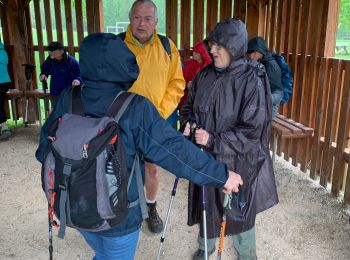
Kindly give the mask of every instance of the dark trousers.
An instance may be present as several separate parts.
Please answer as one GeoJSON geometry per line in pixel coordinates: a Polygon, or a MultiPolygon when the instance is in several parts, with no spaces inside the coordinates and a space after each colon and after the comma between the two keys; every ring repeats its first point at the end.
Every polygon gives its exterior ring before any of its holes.
{"type": "Polygon", "coordinates": [[[7,115],[5,109],[6,94],[9,89],[8,83],[0,83],[0,124],[6,122],[7,120],[7,115]]]}

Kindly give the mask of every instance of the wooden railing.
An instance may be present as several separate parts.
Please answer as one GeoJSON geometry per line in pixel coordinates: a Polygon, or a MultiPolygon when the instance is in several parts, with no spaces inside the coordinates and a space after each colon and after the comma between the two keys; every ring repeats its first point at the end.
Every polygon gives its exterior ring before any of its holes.
{"type": "Polygon", "coordinates": [[[279,145],[276,154],[283,155],[286,160],[292,160],[292,164],[299,167],[304,172],[309,172],[312,179],[317,179],[322,186],[326,187],[330,185],[332,193],[337,196],[343,192],[345,202],[350,204],[350,141],[350,60],[344,60],[332,58],[318,58],[314,60],[309,56],[303,58],[299,55],[296,56],[290,55],[290,62],[297,65],[304,61],[304,66],[297,66],[294,75],[297,75],[294,85],[294,90],[293,99],[285,106],[280,109],[281,113],[298,121],[314,129],[314,135],[312,139],[282,141],[279,145]],[[303,69],[304,74],[297,70],[303,69]]]}

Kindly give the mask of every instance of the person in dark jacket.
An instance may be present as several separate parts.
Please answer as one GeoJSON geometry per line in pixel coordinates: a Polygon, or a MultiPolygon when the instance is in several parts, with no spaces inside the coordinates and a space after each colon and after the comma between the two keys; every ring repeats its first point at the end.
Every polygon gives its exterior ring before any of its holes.
{"type": "MultiPolygon", "coordinates": [[[[182,134],[174,129],[163,119],[149,100],[137,94],[129,105],[119,122],[121,130],[121,137],[124,143],[128,170],[130,175],[135,154],[139,153],[142,160],[142,172],[144,176],[144,160],[149,160],[180,177],[188,179],[200,185],[207,185],[219,188],[224,188],[225,192],[237,191],[242,182],[241,177],[237,174],[228,170],[226,165],[201,152],[197,147],[184,138],[182,134]]],[[[82,101],[86,116],[97,117],[103,117],[119,91],[126,91],[131,87],[138,76],[139,72],[135,57],[120,38],[116,35],[104,33],[96,33],[86,37],[81,45],[80,56],[81,73],[84,83],[84,87],[82,91],[82,101]]],[[[109,230],[97,233],[80,231],[88,243],[93,249],[96,255],[94,259],[134,259],[140,227],[142,222],[141,209],[137,206],[128,209],[127,215],[123,221],[109,230]]],[[[42,164],[44,161],[45,150],[48,144],[48,134],[49,130],[62,114],[66,113],[69,108],[69,89],[65,89],[59,97],[57,104],[52,113],[41,129],[40,144],[36,153],[36,157],[42,164]]],[[[136,201],[138,197],[136,179],[134,175],[128,194],[129,201],[136,201]]]]}
{"type": "Polygon", "coordinates": [[[57,98],[65,88],[72,86],[76,86],[81,84],[80,71],[78,62],[75,58],[67,54],[64,46],[59,42],[51,42],[48,47],[49,55],[46,59],[41,66],[40,81],[46,81],[51,74],[50,88],[51,102],[52,107],[54,107],[56,103],[57,98]]]}
{"type": "Polygon", "coordinates": [[[281,101],[283,97],[283,88],[281,70],[275,58],[273,58],[271,53],[267,47],[265,40],[261,37],[255,37],[249,40],[248,45],[247,55],[249,59],[260,62],[264,65],[270,85],[273,108],[272,116],[275,117],[278,111],[279,106],[281,101]]]}
{"type": "MultiPolygon", "coordinates": [[[[227,211],[227,218],[226,235],[233,235],[233,244],[238,254],[238,259],[256,259],[255,224],[256,214],[274,205],[278,202],[276,187],[272,164],[268,146],[271,124],[271,106],[270,89],[263,66],[244,59],[247,47],[247,33],[244,23],[237,19],[226,19],[218,23],[206,39],[214,62],[201,71],[196,77],[189,92],[189,96],[180,113],[180,117],[185,136],[190,135],[190,126],[200,128],[195,130],[195,142],[202,147],[205,152],[211,154],[217,159],[225,163],[242,177],[244,185],[240,188],[241,192],[232,200],[230,205],[232,209],[227,211]]],[[[207,218],[208,255],[215,251],[215,239],[220,236],[221,219],[223,212],[223,195],[220,188],[205,187],[208,213],[207,218]]],[[[188,224],[192,225],[202,223],[201,194],[201,187],[191,182],[189,188],[188,224]]],[[[204,248],[203,229],[201,224],[198,237],[199,249],[193,254],[193,259],[205,259],[204,248]]]]}

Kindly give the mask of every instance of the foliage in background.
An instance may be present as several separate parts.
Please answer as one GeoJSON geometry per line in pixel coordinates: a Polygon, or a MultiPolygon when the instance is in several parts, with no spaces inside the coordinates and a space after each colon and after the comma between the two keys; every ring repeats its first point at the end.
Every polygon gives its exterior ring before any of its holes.
{"type": "MultiPolygon", "coordinates": [[[[117,22],[129,22],[129,11],[134,0],[103,0],[104,23],[105,27],[105,31],[107,30],[107,26],[115,26],[117,22]]],[[[161,0],[153,0],[157,7],[158,15],[158,24],[157,28],[160,33],[165,34],[165,2],[167,1],[161,0]]]]}
{"type": "Polygon", "coordinates": [[[350,39],[350,0],[341,0],[340,3],[340,12],[338,24],[338,29],[337,38],[344,39],[350,39]]]}

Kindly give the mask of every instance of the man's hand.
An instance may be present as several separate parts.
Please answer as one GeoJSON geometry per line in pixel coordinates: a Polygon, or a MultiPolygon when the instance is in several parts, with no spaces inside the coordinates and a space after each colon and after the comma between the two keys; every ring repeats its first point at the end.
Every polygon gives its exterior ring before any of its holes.
{"type": "Polygon", "coordinates": [[[232,171],[229,171],[229,177],[226,182],[224,186],[223,192],[229,194],[233,192],[238,192],[239,190],[239,185],[243,185],[243,183],[242,179],[240,175],[232,171]]]}
{"type": "Polygon", "coordinates": [[[195,136],[196,143],[200,145],[204,145],[203,146],[207,145],[207,143],[209,139],[209,134],[206,130],[202,129],[196,129],[195,136]]]}
{"type": "Polygon", "coordinates": [[[41,74],[40,77],[40,81],[47,81],[47,76],[45,74],[41,74]]]}
{"type": "MultiPolygon", "coordinates": [[[[190,124],[191,123],[187,122],[183,133],[184,136],[189,136],[190,134],[190,124]]],[[[196,128],[196,124],[194,122],[192,125],[193,130],[194,129],[196,128]]]]}
{"type": "Polygon", "coordinates": [[[80,85],[80,81],[76,79],[75,78],[72,82],[72,86],[76,86],[80,85]]]}

